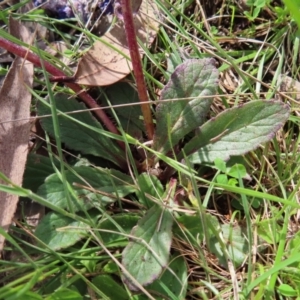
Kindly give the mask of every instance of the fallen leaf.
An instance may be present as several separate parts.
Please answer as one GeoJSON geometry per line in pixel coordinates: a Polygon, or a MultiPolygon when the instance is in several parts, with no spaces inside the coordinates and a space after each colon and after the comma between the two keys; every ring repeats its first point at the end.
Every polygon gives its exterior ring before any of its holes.
{"type": "MultiPolygon", "coordinates": [[[[81,84],[95,86],[104,86],[113,84],[126,76],[131,72],[132,68],[128,46],[124,29],[124,25],[122,21],[119,21],[108,33],[93,45],[91,49],[84,55],[79,63],[78,68],[75,75],[76,83],[81,84]]],[[[149,0],[148,1],[144,0],[137,15],[134,20],[137,36],[141,43],[148,47],[153,41],[156,35],[158,28],[157,17],[155,14],[157,11],[155,4],[149,0]]]]}
{"type": "Polygon", "coordinates": [[[44,50],[51,55],[55,57],[59,58],[60,61],[66,65],[69,65],[71,62],[71,58],[67,56],[64,55],[64,52],[68,50],[68,47],[66,43],[62,41],[57,41],[59,42],[53,42],[46,46],[44,50]]]}
{"type": "Polygon", "coordinates": [[[9,63],[13,61],[13,57],[12,56],[9,52],[2,48],[0,48],[0,63],[9,63]]]}
{"type": "Polygon", "coordinates": [[[289,93],[289,97],[290,96],[296,100],[299,101],[300,99],[300,82],[286,75],[279,75],[280,91],[289,93]]]}
{"type": "Polygon", "coordinates": [[[25,220],[27,224],[33,228],[37,227],[43,217],[44,217],[45,213],[45,206],[41,205],[40,204],[27,199],[23,200],[25,201],[20,201],[19,206],[18,204],[17,210],[14,216],[14,220],[15,219],[25,220]]]}
{"type": "MultiPolygon", "coordinates": [[[[0,118],[1,122],[0,133],[0,167],[1,173],[8,177],[10,181],[17,185],[21,185],[27,156],[30,127],[29,119],[30,115],[30,109],[31,95],[27,87],[31,87],[33,82],[33,65],[22,59],[17,57],[13,63],[5,79],[2,87],[0,91],[0,118]]],[[[5,192],[0,192],[0,226],[7,231],[10,225],[16,209],[18,201],[18,196],[9,194],[5,192]]],[[[30,43],[31,34],[20,22],[10,19],[10,31],[12,35],[25,42],[30,43]]],[[[0,235],[0,250],[3,250],[4,241],[4,237],[0,235]]],[[[8,185],[6,181],[0,180],[0,184],[8,185]]]]}

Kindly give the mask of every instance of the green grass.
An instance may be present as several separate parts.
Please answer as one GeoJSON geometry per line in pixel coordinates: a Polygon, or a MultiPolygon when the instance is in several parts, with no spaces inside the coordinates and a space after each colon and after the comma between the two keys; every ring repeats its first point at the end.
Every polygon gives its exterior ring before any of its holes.
{"type": "MultiPolygon", "coordinates": [[[[297,1],[285,1],[283,5],[270,1],[255,1],[247,8],[238,6],[235,1],[217,1],[214,6],[208,1],[181,1],[170,2],[155,0],[159,10],[160,27],[155,42],[145,52],[142,61],[150,99],[158,105],[160,92],[170,77],[170,60],[177,66],[187,58],[215,58],[220,72],[220,83],[209,113],[212,118],[228,108],[259,99],[278,99],[291,105],[290,119],[271,141],[227,164],[206,164],[195,166],[154,150],[143,134],[137,138],[128,133],[130,115],[125,121],[117,107],[108,111],[122,134],[118,136],[79,118],[79,113],[69,114],[64,118],[78,127],[78,140],[82,132],[124,142],[126,150],[124,158],[128,165],[126,172],[110,173],[113,162],[105,157],[69,147],[63,138],[60,114],[65,114],[54,98],[59,93],[74,97],[73,92],[62,84],[51,83],[45,70],[36,68],[32,113],[40,112],[39,105],[49,99],[53,132],[36,131],[36,140],[25,170],[23,187],[11,185],[5,177],[1,177],[7,184],[0,184],[0,190],[19,196],[22,214],[8,233],[0,231],[7,238],[0,264],[0,299],[152,299],[241,299],[300,299],[299,216],[299,97],[296,90],[285,90],[280,87],[280,77],[285,74],[299,82],[299,8],[297,1]],[[162,209],[161,217],[172,205],[173,227],[171,256],[162,278],[136,292],[130,289],[123,281],[126,271],[121,263],[123,250],[130,242],[144,240],[130,231],[155,203],[162,209]],[[161,166],[170,166],[175,170],[171,176],[177,180],[177,189],[173,197],[167,182],[160,181],[155,168],[147,169],[154,156],[161,166]],[[51,221],[36,230],[28,218],[26,207],[31,205],[31,200],[40,203],[41,210],[51,221]],[[104,180],[106,190],[92,183],[95,175],[82,170],[79,166],[87,166],[99,172],[99,180],[104,180]],[[137,153],[150,159],[136,163],[137,153]],[[231,252],[241,245],[242,259],[237,258],[237,252],[231,252]],[[244,166],[233,176],[233,164],[244,166]],[[64,203],[57,202],[58,194],[64,194],[64,203]],[[178,288],[186,291],[186,295],[180,298],[178,288]],[[146,168],[148,175],[143,178],[139,174],[146,168]],[[56,241],[46,239],[48,234],[56,237],[56,241]],[[58,183],[52,191],[49,183],[58,183]]],[[[33,21],[42,24],[55,34],[55,38],[65,41],[72,61],[79,61],[79,51],[87,51],[89,45],[98,37],[74,23],[54,20],[44,15],[20,14],[12,7],[13,16],[25,21],[33,21]],[[62,23],[70,29],[61,28],[62,23]]],[[[33,44],[31,50],[50,63],[71,74],[70,66],[65,66],[60,59],[33,44]]],[[[114,107],[113,101],[109,102],[106,88],[93,88],[90,92],[103,106],[114,107]]],[[[1,36],[21,45],[25,45],[7,33],[7,28],[4,24],[0,30],[1,36]]],[[[8,11],[3,10],[0,15],[3,21],[7,21],[8,11]]],[[[134,88],[135,80],[130,75],[126,79],[134,88]]],[[[0,64],[1,72],[5,72],[5,66],[0,64]]],[[[87,136],[86,149],[90,142],[87,136]]]]}

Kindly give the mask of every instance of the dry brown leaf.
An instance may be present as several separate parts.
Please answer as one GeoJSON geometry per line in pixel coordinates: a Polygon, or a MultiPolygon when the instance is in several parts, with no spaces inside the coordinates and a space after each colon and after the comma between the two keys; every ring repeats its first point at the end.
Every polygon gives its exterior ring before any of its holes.
{"type": "MultiPolygon", "coordinates": [[[[131,72],[132,68],[126,37],[124,30],[124,25],[120,20],[107,34],[94,44],[92,48],[85,54],[79,63],[77,71],[75,75],[76,83],[81,84],[95,86],[104,86],[112,84],[127,76],[131,72]]],[[[137,15],[134,19],[137,37],[139,38],[140,42],[148,47],[153,41],[156,35],[158,29],[157,16],[156,17],[157,10],[155,4],[150,0],[144,0],[137,15]]]]}
{"type": "Polygon", "coordinates": [[[62,41],[55,41],[57,42],[53,42],[46,46],[44,50],[51,55],[60,59],[60,61],[66,65],[70,64],[71,60],[69,57],[63,55],[66,50],[68,50],[68,47],[66,43],[62,41]]]}
{"type": "MultiPolygon", "coordinates": [[[[0,172],[10,179],[10,181],[17,185],[21,185],[27,156],[30,127],[29,119],[30,115],[30,110],[31,94],[26,87],[32,87],[33,79],[33,65],[17,57],[13,63],[5,79],[2,87],[0,91],[0,118],[1,122],[0,133],[0,172]]],[[[0,192],[0,226],[7,231],[10,225],[16,209],[18,201],[18,196],[4,192],[0,192]]],[[[26,28],[20,22],[10,19],[10,31],[12,35],[25,42],[30,43],[30,39],[31,35],[26,28]]],[[[0,252],[3,248],[4,242],[4,237],[0,235],[0,252]]],[[[8,185],[5,181],[0,180],[0,184],[8,185]]]]}
{"type": "Polygon", "coordinates": [[[280,91],[289,93],[289,97],[290,96],[296,100],[299,101],[300,99],[300,82],[291,78],[291,77],[284,75],[279,75],[279,78],[278,78],[280,85],[280,91]]]}
{"type": "Polygon", "coordinates": [[[13,58],[11,54],[4,49],[2,48],[0,48],[0,63],[8,63],[13,61],[13,58]]]}
{"type": "Polygon", "coordinates": [[[29,201],[26,199],[25,201],[21,201],[18,206],[14,218],[15,219],[25,220],[27,225],[28,225],[34,228],[39,224],[40,220],[44,217],[45,213],[45,206],[41,205],[40,204],[35,202],[29,201]]]}

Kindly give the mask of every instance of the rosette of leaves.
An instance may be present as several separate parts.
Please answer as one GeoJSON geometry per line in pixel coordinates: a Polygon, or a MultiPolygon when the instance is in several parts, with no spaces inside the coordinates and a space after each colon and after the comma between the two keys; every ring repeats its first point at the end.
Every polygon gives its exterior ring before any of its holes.
{"type": "MultiPolygon", "coordinates": [[[[77,187],[71,195],[72,209],[79,212],[91,209],[96,205],[106,206],[129,194],[146,209],[142,217],[137,213],[134,218],[126,219],[122,217],[116,221],[116,217],[108,218],[104,217],[105,221],[113,219],[115,228],[122,231],[122,246],[126,245],[122,255],[122,263],[118,267],[123,270],[123,282],[134,291],[141,290],[148,286],[166,296],[184,299],[187,287],[187,267],[181,259],[176,263],[169,261],[173,235],[181,236],[181,231],[173,225],[174,219],[185,228],[190,228],[192,233],[214,246],[213,251],[224,265],[222,250],[226,250],[226,259],[231,259],[236,266],[240,264],[249,249],[248,240],[242,238],[242,232],[235,228],[233,233],[240,232],[239,241],[232,240],[230,229],[228,235],[234,247],[227,249],[222,243],[221,230],[217,229],[217,219],[205,214],[207,230],[201,225],[200,217],[174,214],[173,209],[176,204],[175,197],[179,189],[175,172],[165,173],[170,175],[163,178],[143,173],[138,175],[134,181],[126,172],[126,156],[102,126],[95,121],[91,113],[85,112],[75,117],[66,115],[69,111],[82,110],[84,106],[73,101],[60,98],[56,102],[59,113],[59,123],[61,127],[61,139],[69,149],[79,151],[83,155],[97,157],[109,161],[109,168],[76,167],[74,172],[68,170],[66,177],[68,184],[77,187]],[[168,282],[179,288],[161,290],[168,282]],[[217,232],[220,237],[217,241],[213,239],[217,232]]],[[[190,59],[176,67],[168,82],[161,93],[160,102],[156,110],[156,130],[151,153],[153,164],[162,162],[169,168],[176,168],[174,161],[188,160],[193,164],[212,163],[217,158],[225,161],[234,156],[242,155],[257,148],[260,144],[271,140],[289,117],[289,106],[281,102],[273,100],[267,101],[259,100],[233,107],[209,119],[209,111],[218,86],[218,72],[213,59],[190,59]]],[[[143,138],[144,127],[139,117],[141,113],[137,106],[128,106],[126,112],[114,110],[110,116],[120,116],[118,123],[124,130],[128,129],[128,143],[142,145],[138,140],[143,138]]],[[[70,208],[66,203],[63,183],[58,175],[54,174],[49,176],[38,190],[39,195],[50,202],[56,201],[58,194],[60,200],[55,203],[64,209],[70,208]]],[[[128,85],[121,83],[107,90],[109,101],[116,104],[121,99],[128,103],[136,101],[135,91],[128,85]],[[123,99],[116,91],[122,89],[123,99]]],[[[76,240],[82,239],[89,229],[79,219],[76,224],[80,229],[76,235],[76,240]]],[[[51,122],[45,119],[41,124],[49,134],[54,134],[51,122]]],[[[39,106],[39,115],[49,115],[49,107],[46,103],[39,106]]],[[[59,223],[55,214],[51,219],[67,228],[68,222],[74,226],[71,219],[64,219],[59,223]]],[[[180,168],[188,177],[191,170],[180,163],[180,168]]],[[[120,246],[119,234],[109,242],[120,246]]],[[[137,150],[131,164],[141,159],[137,150]]],[[[66,247],[74,242],[60,246],[55,244],[56,248],[66,247]]],[[[49,233],[55,229],[48,224],[49,233]]],[[[51,245],[49,239],[45,243],[51,245]]],[[[43,235],[37,235],[43,240],[43,235]]]]}

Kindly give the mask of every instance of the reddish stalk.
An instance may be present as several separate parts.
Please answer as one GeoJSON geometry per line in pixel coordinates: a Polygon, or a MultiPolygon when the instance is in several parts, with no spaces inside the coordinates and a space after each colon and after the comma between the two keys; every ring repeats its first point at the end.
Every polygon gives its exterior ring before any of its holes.
{"type": "MultiPolygon", "coordinates": [[[[12,53],[29,61],[38,67],[42,67],[41,60],[39,56],[33,53],[22,47],[0,37],[0,47],[6,49],[7,51],[12,53]]],[[[89,108],[101,108],[92,97],[86,92],[76,83],[67,83],[66,81],[65,85],[72,89],[83,101],[89,108]]],[[[102,109],[98,109],[93,111],[93,112],[106,127],[111,133],[119,134],[118,130],[102,109]]],[[[53,76],[58,77],[67,76],[63,72],[46,61],[44,61],[43,64],[46,71],[53,76]]],[[[116,140],[122,149],[125,149],[125,146],[123,142],[116,140]]]]}
{"type": "Polygon", "coordinates": [[[150,106],[148,103],[149,100],[143,73],[141,59],[138,46],[135,30],[132,11],[131,4],[131,0],[121,0],[121,4],[122,14],[124,22],[126,36],[134,73],[140,102],[148,102],[141,105],[145,125],[147,133],[149,139],[152,140],[154,135],[154,126],[150,106]]]}

